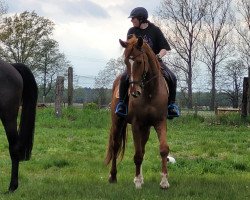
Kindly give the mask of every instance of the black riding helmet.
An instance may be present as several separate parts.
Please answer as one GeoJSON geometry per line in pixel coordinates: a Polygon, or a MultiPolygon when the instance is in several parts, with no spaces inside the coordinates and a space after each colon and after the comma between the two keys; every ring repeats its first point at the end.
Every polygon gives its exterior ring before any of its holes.
{"type": "Polygon", "coordinates": [[[138,20],[142,22],[142,23],[147,22],[148,15],[148,11],[143,7],[137,7],[135,8],[134,8],[131,12],[129,17],[127,18],[131,18],[135,17],[139,19],[138,20]]]}

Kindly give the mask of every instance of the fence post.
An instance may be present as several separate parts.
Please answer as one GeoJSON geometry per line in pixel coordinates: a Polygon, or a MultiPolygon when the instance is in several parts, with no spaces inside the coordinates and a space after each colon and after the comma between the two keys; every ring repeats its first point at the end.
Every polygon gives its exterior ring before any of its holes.
{"type": "Polygon", "coordinates": [[[62,108],[63,98],[64,82],[64,77],[60,76],[58,76],[56,80],[56,84],[55,99],[55,114],[57,118],[58,116],[58,118],[62,116],[62,108]]]}
{"type": "Polygon", "coordinates": [[[248,77],[244,77],[243,82],[243,91],[242,100],[241,113],[241,117],[247,117],[248,110],[247,109],[248,103],[247,99],[248,99],[247,95],[248,96],[247,94],[248,90],[248,77]]]}
{"type": "Polygon", "coordinates": [[[249,116],[250,114],[250,66],[248,69],[248,85],[247,96],[247,100],[248,104],[247,102],[247,108],[248,112],[247,112],[249,116]]]}
{"type": "Polygon", "coordinates": [[[42,103],[45,104],[45,96],[43,96],[42,99],[42,103]]]}
{"type": "Polygon", "coordinates": [[[72,106],[73,104],[73,69],[74,68],[70,67],[68,69],[68,106],[72,106]]]}
{"type": "Polygon", "coordinates": [[[194,106],[195,110],[194,116],[197,117],[198,115],[198,104],[199,103],[195,102],[195,108],[194,106]]]}
{"type": "Polygon", "coordinates": [[[215,108],[214,106],[215,115],[218,115],[218,104],[219,103],[215,102],[215,108]]]}

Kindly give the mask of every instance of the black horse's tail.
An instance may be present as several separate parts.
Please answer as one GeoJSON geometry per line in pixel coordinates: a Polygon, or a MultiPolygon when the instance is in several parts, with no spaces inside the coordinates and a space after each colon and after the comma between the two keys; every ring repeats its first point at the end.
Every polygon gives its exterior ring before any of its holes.
{"type": "Polygon", "coordinates": [[[19,63],[15,63],[17,64],[12,64],[21,75],[23,79],[23,84],[22,105],[22,109],[19,128],[19,160],[21,161],[30,159],[33,145],[35,124],[36,108],[36,107],[38,95],[38,90],[36,82],[34,77],[31,71],[28,67],[23,64],[19,63]]]}

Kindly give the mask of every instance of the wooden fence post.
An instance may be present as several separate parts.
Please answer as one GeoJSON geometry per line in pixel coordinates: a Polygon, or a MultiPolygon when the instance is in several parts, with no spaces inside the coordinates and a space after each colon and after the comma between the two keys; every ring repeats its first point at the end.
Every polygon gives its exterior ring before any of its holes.
{"type": "Polygon", "coordinates": [[[247,96],[247,100],[248,104],[247,102],[247,108],[248,112],[247,112],[249,117],[250,113],[250,66],[248,69],[248,83],[247,96]]]}
{"type": "Polygon", "coordinates": [[[215,115],[218,115],[218,104],[219,103],[215,102],[215,108],[214,106],[215,115]]]}
{"type": "Polygon", "coordinates": [[[247,102],[248,96],[247,94],[248,90],[248,77],[244,77],[243,82],[243,91],[242,100],[241,113],[241,117],[247,117],[248,111],[247,109],[248,105],[248,100],[247,102]]]}
{"type": "Polygon", "coordinates": [[[198,115],[198,104],[199,103],[195,102],[195,108],[194,106],[195,110],[194,116],[197,117],[198,115]]]}
{"type": "Polygon", "coordinates": [[[55,113],[56,117],[61,117],[62,115],[62,108],[63,98],[64,82],[64,77],[60,76],[58,76],[56,82],[55,100],[55,113]]]}
{"type": "Polygon", "coordinates": [[[73,104],[73,69],[74,68],[70,67],[68,69],[68,106],[72,106],[73,104]]]}

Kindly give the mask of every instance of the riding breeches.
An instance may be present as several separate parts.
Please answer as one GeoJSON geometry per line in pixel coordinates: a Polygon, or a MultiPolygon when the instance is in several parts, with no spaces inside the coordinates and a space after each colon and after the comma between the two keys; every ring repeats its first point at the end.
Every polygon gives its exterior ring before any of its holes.
{"type": "Polygon", "coordinates": [[[124,102],[129,99],[126,97],[129,95],[127,95],[129,84],[129,78],[127,74],[127,71],[124,71],[121,76],[120,80],[119,89],[119,97],[120,101],[124,101],[124,102]]]}
{"type": "Polygon", "coordinates": [[[169,103],[175,103],[176,97],[177,80],[177,79],[174,73],[161,61],[160,60],[161,70],[163,75],[168,84],[169,88],[169,103]]]}

